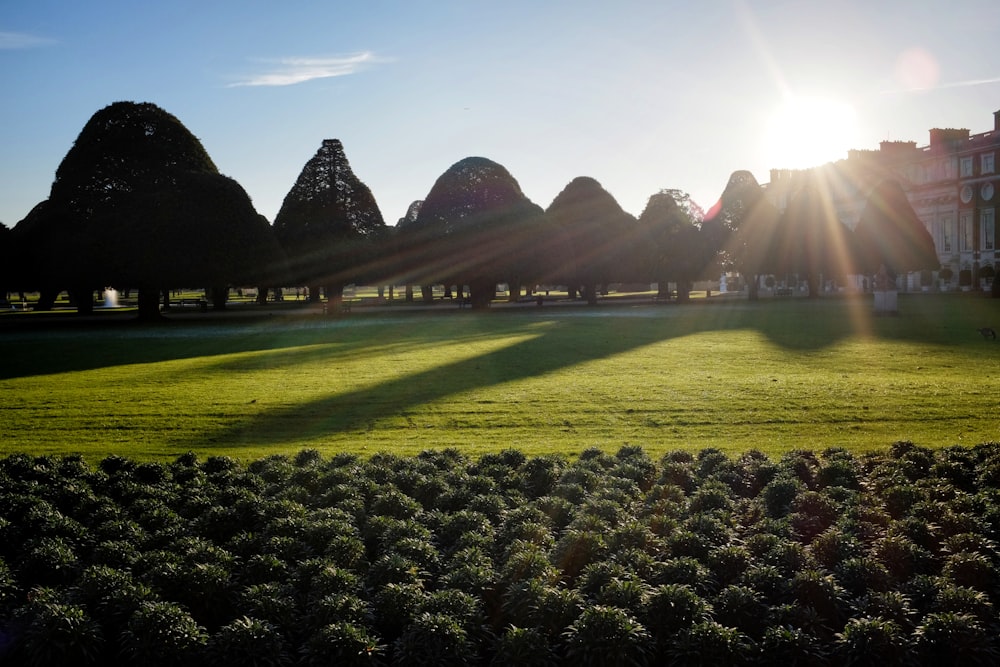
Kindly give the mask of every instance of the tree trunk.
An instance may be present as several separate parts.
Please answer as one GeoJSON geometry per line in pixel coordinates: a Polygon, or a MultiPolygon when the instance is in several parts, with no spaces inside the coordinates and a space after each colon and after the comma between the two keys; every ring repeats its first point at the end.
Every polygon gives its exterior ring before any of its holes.
{"type": "Polygon", "coordinates": [[[324,288],[327,299],[327,314],[333,315],[337,315],[341,314],[343,307],[343,290],[345,286],[343,283],[327,284],[324,288]]]}
{"type": "Polygon", "coordinates": [[[38,311],[45,311],[52,310],[58,297],[59,291],[52,289],[43,289],[40,293],[39,298],[34,309],[38,311]]]}
{"type": "Polygon", "coordinates": [[[82,288],[72,291],[71,297],[75,303],[78,315],[91,315],[94,311],[94,303],[93,290],[82,288]]]}
{"type": "Polygon", "coordinates": [[[221,287],[217,286],[211,288],[209,291],[211,296],[212,306],[214,310],[225,310],[229,291],[228,287],[221,287]]]}
{"type": "Polygon", "coordinates": [[[422,298],[423,302],[429,304],[433,302],[433,286],[429,285],[422,285],[420,289],[421,289],[422,298]]]}
{"type": "Polygon", "coordinates": [[[478,280],[476,281],[471,281],[469,285],[469,297],[472,308],[477,309],[483,309],[488,308],[496,293],[496,283],[489,280],[478,280]]]}
{"type": "Polygon", "coordinates": [[[308,288],[308,294],[307,303],[320,303],[321,297],[321,289],[319,285],[309,285],[308,288]]]}
{"type": "Polygon", "coordinates": [[[413,302],[414,296],[413,286],[408,283],[405,287],[405,302],[413,302]]]}
{"type": "Polygon", "coordinates": [[[759,274],[752,274],[747,284],[748,292],[748,301],[755,301],[759,300],[759,274]]]}
{"type": "Polygon", "coordinates": [[[137,301],[138,305],[138,320],[146,322],[151,322],[158,321],[162,319],[160,312],[160,290],[153,288],[139,288],[137,301]]]}
{"type": "Polygon", "coordinates": [[[691,282],[684,280],[677,280],[677,301],[681,303],[686,303],[690,301],[690,293],[692,286],[691,282]]]}
{"type": "Polygon", "coordinates": [[[512,282],[508,283],[508,302],[513,303],[517,302],[520,296],[521,286],[516,280],[512,282]]]}
{"type": "Polygon", "coordinates": [[[258,287],[258,291],[256,301],[257,305],[266,305],[268,292],[268,288],[262,286],[258,287]]]}

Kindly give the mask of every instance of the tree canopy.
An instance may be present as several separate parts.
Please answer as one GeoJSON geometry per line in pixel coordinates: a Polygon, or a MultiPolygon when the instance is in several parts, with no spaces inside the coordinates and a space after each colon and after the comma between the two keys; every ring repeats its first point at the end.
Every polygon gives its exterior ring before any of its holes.
{"type": "Polygon", "coordinates": [[[635,218],[625,212],[614,198],[593,178],[580,176],[574,179],[556,196],[546,211],[559,236],[566,261],[560,269],[563,281],[573,289],[581,287],[587,300],[592,303],[596,302],[597,288],[610,282],[632,279],[637,268],[635,261],[637,227],[635,218]]]}
{"type": "Polygon", "coordinates": [[[544,235],[542,210],[524,195],[518,183],[502,165],[482,157],[468,157],[454,164],[437,179],[420,208],[415,221],[404,228],[415,240],[414,273],[421,284],[464,284],[469,286],[473,305],[481,308],[491,300],[498,282],[518,282],[521,273],[536,271],[534,258],[539,256],[538,244],[544,235]]]}
{"type": "Polygon", "coordinates": [[[732,174],[718,203],[709,214],[710,221],[718,225],[723,265],[748,277],[749,299],[757,299],[757,275],[774,271],[777,265],[777,258],[774,253],[774,245],[780,213],[767,199],[762,188],[749,171],[737,171],[732,174]]]}
{"type": "Polygon", "coordinates": [[[875,187],[869,196],[855,231],[859,250],[860,268],[868,275],[874,274],[883,266],[893,275],[910,271],[939,269],[940,265],[932,236],[913,210],[901,186],[894,180],[884,180],[875,187]]]}
{"type": "Polygon", "coordinates": [[[378,244],[386,232],[383,216],[369,188],[353,173],[341,142],[336,139],[325,139],[314,156],[306,163],[294,185],[286,196],[274,222],[274,230],[288,257],[291,281],[312,285],[311,298],[318,300],[320,284],[327,288],[328,299],[340,300],[343,286],[368,277],[378,244]]]}
{"type": "Polygon", "coordinates": [[[823,279],[839,279],[857,273],[855,240],[852,231],[839,220],[827,189],[823,188],[821,183],[811,183],[795,194],[781,218],[774,236],[775,244],[772,250],[776,272],[795,273],[806,279],[811,297],[819,296],[823,279]]]}
{"type": "Polygon", "coordinates": [[[638,221],[643,243],[640,252],[645,258],[646,275],[658,283],[658,296],[663,297],[669,296],[669,281],[677,284],[679,300],[686,300],[690,290],[690,284],[704,272],[713,250],[705,233],[698,226],[689,196],[681,191],[667,189],[659,192],[650,197],[638,221]]]}
{"type": "Polygon", "coordinates": [[[140,315],[155,316],[160,290],[194,285],[215,286],[250,281],[274,259],[270,229],[255,211],[245,191],[233,180],[220,174],[200,142],[177,118],[151,103],[117,102],[94,113],[59,166],[48,200],[36,206],[20,224],[24,244],[32,249],[37,283],[50,288],[76,287],[81,308],[85,307],[91,291],[110,285],[139,288],[140,315]]]}

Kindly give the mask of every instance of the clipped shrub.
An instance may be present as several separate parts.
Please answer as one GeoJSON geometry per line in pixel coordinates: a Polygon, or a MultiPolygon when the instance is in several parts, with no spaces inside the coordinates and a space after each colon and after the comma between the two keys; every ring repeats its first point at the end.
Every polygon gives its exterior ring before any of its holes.
{"type": "Polygon", "coordinates": [[[85,665],[100,664],[105,640],[99,624],[90,618],[83,606],[45,600],[29,605],[26,616],[27,628],[15,655],[18,662],[33,666],[62,665],[85,665]]]}
{"type": "Polygon", "coordinates": [[[923,664],[972,665],[995,665],[1000,659],[996,635],[988,630],[972,615],[947,612],[935,612],[927,615],[913,633],[918,654],[923,664]]]}
{"type": "Polygon", "coordinates": [[[528,667],[555,667],[559,664],[559,660],[547,635],[538,628],[522,628],[515,626],[508,626],[497,638],[494,644],[493,657],[490,664],[496,667],[506,667],[512,665],[528,667]]]}
{"type": "Polygon", "coordinates": [[[403,666],[462,665],[471,665],[477,661],[477,649],[460,621],[446,614],[425,612],[419,615],[409,624],[395,641],[393,647],[393,664],[403,666]]]}
{"type": "Polygon", "coordinates": [[[566,657],[575,663],[586,666],[592,665],[600,667],[607,665],[648,665],[652,650],[651,639],[645,627],[623,610],[615,607],[596,605],[586,608],[564,633],[566,645],[566,657]]]}
{"type": "Polygon", "coordinates": [[[767,628],[759,645],[760,654],[769,664],[778,665],[812,665],[819,666],[828,664],[830,653],[826,643],[813,634],[803,629],[784,625],[773,625],[767,628]]]}
{"type": "Polygon", "coordinates": [[[272,625],[265,621],[244,616],[235,620],[221,628],[207,640],[206,653],[213,666],[226,667],[284,667],[292,663],[292,658],[285,640],[281,633],[272,625]]]}
{"type": "Polygon", "coordinates": [[[761,499],[764,504],[767,514],[772,517],[783,517],[791,512],[792,505],[797,495],[806,488],[801,480],[793,476],[785,474],[776,476],[763,487],[760,494],[761,499]]]}
{"type": "Polygon", "coordinates": [[[640,617],[648,628],[654,628],[658,638],[665,640],[673,634],[709,618],[711,607],[705,600],[698,595],[693,587],[682,584],[663,584],[652,589],[647,596],[640,617]]]}
{"type": "Polygon", "coordinates": [[[910,651],[910,638],[894,621],[876,618],[853,618],[847,622],[842,632],[836,634],[835,653],[844,665],[875,664],[901,665],[908,662],[910,651]]]}
{"type": "Polygon", "coordinates": [[[767,619],[767,607],[761,594],[749,587],[737,585],[731,585],[722,589],[713,601],[714,619],[718,622],[728,627],[733,627],[750,636],[759,638],[764,631],[767,619]]]}
{"type": "Polygon", "coordinates": [[[194,662],[207,641],[207,633],[182,607],[169,602],[143,602],[130,618],[121,638],[122,654],[135,664],[162,666],[184,665],[194,662]]]}
{"type": "Polygon", "coordinates": [[[941,571],[943,576],[958,586],[964,586],[986,592],[992,591],[997,581],[996,569],[990,559],[980,553],[961,552],[950,555],[946,558],[941,571]]]}
{"type": "Polygon", "coordinates": [[[720,665],[734,665],[749,662],[756,652],[755,646],[745,634],[734,628],[726,627],[714,621],[703,621],[683,630],[675,635],[667,651],[670,660],[677,664],[720,665]]]}
{"type": "Polygon", "coordinates": [[[323,627],[309,636],[300,649],[300,664],[310,667],[324,667],[328,665],[367,666],[382,665],[386,656],[386,646],[380,643],[379,638],[366,628],[347,621],[341,621],[323,627]]]}

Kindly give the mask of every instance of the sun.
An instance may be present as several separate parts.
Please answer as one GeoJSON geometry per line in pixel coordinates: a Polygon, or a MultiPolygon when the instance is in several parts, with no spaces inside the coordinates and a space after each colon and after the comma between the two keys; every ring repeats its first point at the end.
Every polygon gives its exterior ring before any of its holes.
{"type": "Polygon", "coordinates": [[[828,162],[846,158],[848,149],[857,148],[857,115],[852,106],[844,102],[830,98],[806,96],[789,96],[771,113],[762,148],[770,168],[785,169],[800,169],[818,166],[828,162]]]}

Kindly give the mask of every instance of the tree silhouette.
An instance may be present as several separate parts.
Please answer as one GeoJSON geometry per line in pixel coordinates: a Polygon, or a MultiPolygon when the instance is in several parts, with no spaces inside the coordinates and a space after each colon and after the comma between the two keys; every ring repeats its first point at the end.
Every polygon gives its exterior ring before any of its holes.
{"type": "Polygon", "coordinates": [[[329,139],[324,141],[315,155],[306,164],[292,188],[286,196],[274,222],[275,232],[287,255],[291,282],[310,285],[310,300],[319,301],[319,286],[324,286],[329,303],[339,306],[344,286],[371,276],[378,246],[385,233],[385,223],[371,190],[352,172],[340,140],[329,139]]]}
{"type": "Polygon", "coordinates": [[[819,181],[809,183],[794,195],[782,217],[775,233],[774,254],[777,272],[796,273],[807,282],[810,297],[818,297],[823,279],[838,279],[857,272],[856,247],[853,232],[838,219],[828,190],[819,181]]]}
{"type": "Polygon", "coordinates": [[[709,222],[717,224],[721,236],[719,240],[723,264],[746,277],[748,288],[748,298],[755,301],[758,297],[758,278],[761,274],[774,272],[776,261],[773,251],[776,231],[780,215],[776,208],[765,198],[763,189],[749,171],[737,171],[732,174],[719,201],[709,214],[709,222]]]}
{"type": "Polygon", "coordinates": [[[543,235],[543,211],[523,194],[518,183],[503,166],[483,157],[468,157],[454,164],[439,177],[424,200],[414,224],[406,226],[417,240],[411,265],[420,284],[469,285],[472,307],[485,308],[494,296],[497,282],[517,282],[519,272],[528,271],[539,253],[539,236],[543,235]]]}
{"type": "Polygon", "coordinates": [[[14,239],[11,230],[2,223],[0,223],[0,296],[4,296],[12,289],[15,276],[14,264],[16,260],[16,253],[14,247],[14,239]]]}
{"type": "Polygon", "coordinates": [[[650,276],[658,283],[658,296],[664,298],[670,295],[669,282],[676,282],[679,301],[687,301],[692,282],[703,274],[709,261],[709,249],[706,244],[707,236],[699,228],[690,207],[690,197],[681,191],[668,189],[660,191],[650,197],[638,221],[644,243],[642,247],[650,276]]]}
{"type": "Polygon", "coordinates": [[[177,118],[151,103],[117,102],[94,113],[59,166],[48,200],[37,205],[17,227],[21,232],[19,242],[30,249],[34,275],[28,279],[53,296],[53,291],[68,286],[75,292],[79,309],[86,311],[92,303],[91,292],[109,285],[138,288],[140,318],[159,317],[158,298],[161,290],[189,286],[221,286],[251,280],[273,260],[274,247],[269,228],[256,212],[244,190],[232,179],[221,175],[200,143],[177,118]]]}
{"type": "Polygon", "coordinates": [[[577,176],[555,198],[546,211],[551,223],[556,229],[562,244],[565,261],[559,271],[572,292],[582,287],[583,295],[591,305],[597,302],[597,288],[616,280],[628,280],[636,277],[637,227],[635,219],[623,210],[614,198],[594,178],[577,176]]]}
{"type": "Polygon", "coordinates": [[[868,196],[866,204],[855,230],[855,234],[859,250],[860,268],[867,276],[876,273],[883,265],[891,275],[912,271],[938,269],[940,265],[932,236],[913,210],[901,186],[894,180],[884,180],[879,183],[868,196]]]}

